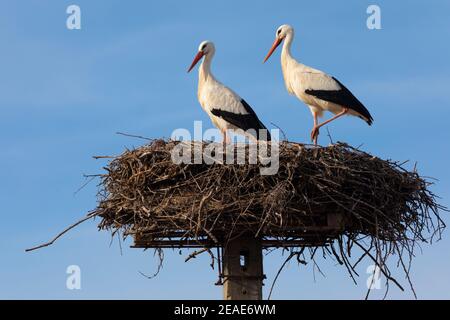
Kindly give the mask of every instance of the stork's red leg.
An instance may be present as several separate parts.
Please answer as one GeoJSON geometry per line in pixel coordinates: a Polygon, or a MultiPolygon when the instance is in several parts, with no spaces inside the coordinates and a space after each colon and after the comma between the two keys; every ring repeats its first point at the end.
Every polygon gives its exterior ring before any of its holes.
{"type": "Polygon", "coordinates": [[[349,109],[348,108],[344,108],[341,112],[335,115],[335,116],[324,122],[319,125],[315,125],[311,134],[313,139],[315,139],[316,142],[319,134],[319,129],[323,126],[331,122],[348,113],[349,109]]]}
{"type": "Polygon", "coordinates": [[[227,136],[227,131],[226,129],[222,131],[223,138],[223,142],[224,146],[226,144],[230,144],[230,140],[228,134],[227,136]]]}
{"type": "Polygon", "coordinates": [[[317,145],[317,141],[319,133],[317,129],[317,134],[315,130],[318,124],[318,116],[316,112],[313,112],[314,122],[314,126],[311,132],[311,141],[313,141],[315,145],[317,145]]]}

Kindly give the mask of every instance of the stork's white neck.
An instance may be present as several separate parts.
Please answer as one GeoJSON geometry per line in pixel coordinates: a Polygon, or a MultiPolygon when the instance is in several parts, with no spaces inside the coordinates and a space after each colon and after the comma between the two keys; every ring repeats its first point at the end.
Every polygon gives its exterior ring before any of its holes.
{"type": "Polygon", "coordinates": [[[200,66],[199,71],[199,89],[209,80],[215,80],[214,76],[212,75],[211,68],[211,64],[214,53],[210,53],[206,55],[205,56],[200,66]]]}
{"type": "Polygon", "coordinates": [[[294,32],[292,31],[286,35],[286,36],[284,40],[281,57],[283,64],[283,60],[285,63],[287,59],[288,60],[292,59],[291,51],[291,47],[293,40],[294,36],[294,32]]]}
{"type": "Polygon", "coordinates": [[[284,81],[287,89],[290,94],[294,94],[293,85],[292,87],[291,80],[292,78],[290,74],[290,70],[292,70],[292,66],[295,65],[295,61],[291,55],[291,46],[293,39],[294,35],[292,30],[292,32],[288,33],[284,40],[281,57],[281,64],[284,81]]]}

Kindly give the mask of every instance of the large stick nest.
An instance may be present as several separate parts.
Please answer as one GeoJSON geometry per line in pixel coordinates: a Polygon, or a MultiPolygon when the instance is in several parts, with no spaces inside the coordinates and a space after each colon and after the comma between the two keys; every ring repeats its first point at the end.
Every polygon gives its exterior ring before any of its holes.
{"type": "MultiPolygon", "coordinates": [[[[102,179],[101,199],[95,213],[102,218],[99,228],[123,232],[151,243],[175,237],[194,241],[207,238],[218,246],[231,237],[244,233],[249,233],[263,239],[272,239],[272,246],[283,246],[297,240],[303,242],[305,246],[323,247],[351,270],[353,266],[347,260],[354,243],[378,264],[383,265],[385,257],[392,253],[403,255],[406,251],[411,259],[416,242],[425,242],[440,234],[444,226],[439,214],[439,209],[446,209],[439,205],[429,188],[430,184],[415,171],[407,171],[399,163],[383,160],[362,151],[340,143],[326,147],[316,147],[287,142],[281,143],[279,149],[279,169],[275,175],[261,175],[260,164],[179,164],[172,162],[171,151],[180,142],[157,140],[134,150],[129,150],[111,160],[102,179]],[[330,228],[330,214],[336,218],[330,228]]],[[[299,242],[298,248],[303,255],[304,247],[299,242]]],[[[205,148],[209,143],[199,143],[205,148]]]]}
{"type": "Polygon", "coordinates": [[[329,213],[342,215],[345,222],[344,233],[371,235],[387,241],[425,240],[429,231],[433,231],[439,208],[432,193],[428,189],[429,183],[420,177],[415,171],[409,172],[396,163],[383,160],[343,144],[320,148],[309,147],[294,143],[284,143],[280,144],[279,171],[274,175],[261,175],[259,164],[180,164],[172,162],[171,151],[176,143],[157,140],[148,145],[124,153],[110,162],[102,183],[104,188],[97,212],[102,217],[101,228],[123,228],[126,234],[145,233],[147,237],[158,239],[183,232],[183,237],[193,239],[206,235],[222,237],[231,233],[250,232],[257,236],[289,238],[302,237],[306,228],[314,224],[320,225],[329,213]]]}

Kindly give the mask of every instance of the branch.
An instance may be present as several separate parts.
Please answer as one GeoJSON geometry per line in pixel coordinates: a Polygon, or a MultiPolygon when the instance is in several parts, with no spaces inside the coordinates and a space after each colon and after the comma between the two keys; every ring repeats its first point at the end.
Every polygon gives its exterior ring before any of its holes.
{"type": "Polygon", "coordinates": [[[130,137],[137,138],[149,141],[150,141],[154,140],[143,136],[135,135],[119,132],[116,132],[116,134],[125,136],[130,137]]]}
{"type": "Polygon", "coordinates": [[[30,248],[25,250],[27,252],[33,251],[41,248],[46,247],[51,245],[62,236],[69,231],[82,223],[96,216],[98,214],[94,212],[87,215],[88,216],[84,218],[73,224],[61,232],[50,241],[48,242],[35,247],[30,248]]]}
{"type": "Polygon", "coordinates": [[[290,254],[279,269],[272,283],[268,297],[268,300],[270,300],[272,293],[273,290],[277,280],[282,271],[286,265],[296,254],[296,252],[291,252],[290,254]]]}
{"type": "Polygon", "coordinates": [[[195,251],[188,256],[185,260],[185,262],[187,262],[192,259],[197,257],[197,255],[199,255],[209,250],[208,248],[203,248],[203,249],[196,251],[195,251]]]}

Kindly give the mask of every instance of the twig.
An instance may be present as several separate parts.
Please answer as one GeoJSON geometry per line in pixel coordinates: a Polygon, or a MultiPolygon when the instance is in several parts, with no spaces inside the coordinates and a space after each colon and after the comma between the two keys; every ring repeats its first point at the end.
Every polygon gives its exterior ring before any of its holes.
{"type": "Polygon", "coordinates": [[[98,177],[98,175],[86,176],[85,174],[86,180],[74,193],[75,196],[77,194],[84,188],[97,177],[98,177]]]}
{"type": "Polygon", "coordinates": [[[160,272],[163,266],[164,257],[164,253],[162,249],[155,249],[154,255],[158,254],[159,259],[159,263],[157,269],[157,271],[151,276],[149,276],[140,271],[138,271],[140,274],[148,279],[152,279],[156,277],[160,272]]]}
{"type": "Polygon", "coordinates": [[[326,127],[327,131],[327,135],[329,139],[331,144],[332,144],[333,146],[334,142],[333,140],[328,126],[326,127]]]}
{"type": "Polygon", "coordinates": [[[197,257],[199,255],[209,250],[208,248],[203,248],[203,249],[195,251],[188,256],[185,260],[185,262],[187,262],[192,259],[197,257]]]}
{"type": "Polygon", "coordinates": [[[291,252],[287,259],[285,260],[279,269],[272,283],[268,297],[268,300],[270,300],[275,284],[279,276],[286,265],[296,254],[295,252],[291,252]]]}
{"type": "Polygon", "coordinates": [[[94,212],[93,212],[86,217],[73,224],[61,232],[50,241],[48,242],[35,247],[30,248],[25,250],[27,252],[33,251],[41,248],[46,247],[51,245],[62,236],[69,231],[82,223],[98,215],[98,213],[94,212]]]}
{"type": "Polygon", "coordinates": [[[280,130],[281,133],[283,137],[284,142],[285,141],[287,141],[287,136],[284,131],[284,130],[279,127],[279,126],[272,122],[270,123],[274,126],[279,130],[280,130]]]}
{"type": "Polygon", "coordinates": [[[149,141],[153,141],[155,139],[151,139],[143,136],[130,134],[120,132],[116,132],[116,134],[125,136],[130,137],[137,138],[149,141]]]}

